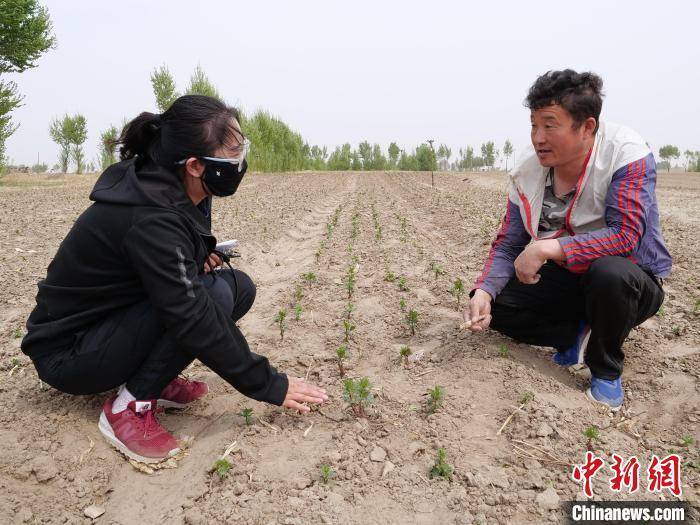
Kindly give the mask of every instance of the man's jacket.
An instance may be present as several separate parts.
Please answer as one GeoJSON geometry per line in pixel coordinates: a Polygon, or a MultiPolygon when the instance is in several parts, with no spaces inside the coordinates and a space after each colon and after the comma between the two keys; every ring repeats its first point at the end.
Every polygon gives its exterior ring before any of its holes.
{"type": "Polygon", "coordinates": [[[28,332],[22,342],[22,351],[31,357],[71,348],[92,324],[120,310],[145,300],[151,303],[159,320],[181,350],[196,358],[206,349],[208,354],[225,356],[216,363],[230,363],[217,372],[243,394],[255,399],[281,405],[287,392],[287,377],[275,370],[266,359],[251,352],[246,343],[235,336],[232,320],[209,295],[199,279],[205,260],[217,243],[210,230],[210,220],[189,199],[177,174],[151,164],[140,166],[133,159],[111,165],[99,178],[90,196],[94,203],[80,215],[63,241],[48,268],[46,279],[38,283],[37,303],[27,322],[28,332]]]}
{"type": "Polygon", "coordinates": [[[563,266],[575,273],[584,273],[593,261],[603,256],[619,256],[628,258],[650,274],[660,278],[668,277],[673,263],[663,240],[655,191],[656,167],[653,155],[648,145],[638,134],[630,129],[616,124],[601,122],[592,147],[587,157],[567,213],[564,228],[557,232],[549,232],[543,235],[538,232],[548,168],[542,167],[531,144],[510,175],[509,194],[506,212],[481,274],[473,287],[482,289],[495,298],[515,273],[513,262],[531,241],[546,238],[557,238],[566,256],[563,266]]]}

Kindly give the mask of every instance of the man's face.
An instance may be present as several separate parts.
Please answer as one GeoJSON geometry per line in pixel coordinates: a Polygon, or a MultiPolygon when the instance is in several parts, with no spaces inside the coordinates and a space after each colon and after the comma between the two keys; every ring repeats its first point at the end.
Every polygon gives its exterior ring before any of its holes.
{"type": "Polygon", "coordinates": [[[595,128],[596,119],[590,118],[576,129],[572,116],[561,106],[557,104],[531,111],[531,139],[540,163],[544,167],[553,167],[562,166],[577,160],[581,155],[585,155],[590,146],[589,141],[595,128]]]}

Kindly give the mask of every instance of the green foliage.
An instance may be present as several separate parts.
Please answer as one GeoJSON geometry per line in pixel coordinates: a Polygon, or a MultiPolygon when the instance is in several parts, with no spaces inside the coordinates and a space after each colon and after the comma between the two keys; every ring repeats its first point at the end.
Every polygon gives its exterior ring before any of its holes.
{"type": "Polygon", "coordinates": [[[350,339],[352,331],[356,328],[354,324],[350,321],[348,319],[344,319],[343,321],[344,333],[344,340],[347,344],[348,343],[350,339]]]}
{"type": "Polygon", "coordinates": [[[513,153],[514,151],[513,147],[511,143],[507,138],[506,140],[503,147],[503,154],[506,160],[506,164],[505,168],[507,172],[508,170],[508,160],[513,153]]]}
{"type": "Polygon", "coordinates": [[[659,157],[667,163],[667,171],[670,171],[670,163],[671,159],[678,159],[680,156],[680,151],[678,147],[673,145],[663,145],[659,150],[659,157]]]}
{"type": "Polygon", "coordinates": [[[409,289],[407,283],[406,277],[402,276],[401,275],[398,282],[398,286],[399,290],[404,291],[409,291],[409,289]]]}
{"type": "Polygon", "coordinates": [[[23,333],[21,328],[18,328],[14,330],[12,334],[13,338],[17,339],[22,337],[23,333]]]}
{"type": "Polygon", "coordinates": [[[481,152],[484,164],[485,166],[493,167],[497,153],[495,146],[493,141],[489,141],[481,145],[481,152]]]}
{"type": "Polygon", "coordinates": [[[430,414],[434,413],[441,407],[444,400],[444,388],[440,386],[436,386],[432,389],[428,390],[427,406],[427,410],[430,414]]]}
{"type": "Polygon", "coordinates": [[[394,282],[396,279],[397,278],[395,273],[389,270],[388,269],[385,275],[384,280],[384,281],[389,282],[394,282]]]}
{"type": "Polygon", "coordinates": [[[310,272],[302,274],[302,278],[309,284],[317,282],[317,277],[314,272],[310,272]]]}
{"type": "Polygon", "coordinates": [[[218,459],[214,464],[212,468],[212,472],[216,473],[221,479],[225,478],[228,474],[231,468],[231,465],[227,459],[218,459]]]}
{"type": "Polygon", "coordinates": [[[461,297],[462,297],[465,291],[463,281],[459,278],[457,278],[454,283],[451,292],[453,296],[457,299],[457,310],[461,309],[460,308],[461,297]]]}
{"type": "Polygon", "coordinates": [[[253,409],[251,408],[245,408],[239,413],[240,417],[241,415],[245,420],[246,425],[251,425],[252,421],[253,409]]]}
{"type": "Polygon", "coordinates": [[[505,358],[509,356],[509,350],[507,346],[503,344],[501,344],[498,349],[499,356],[505,358]]]}
{"type": "Polygon", "coordinates": [[[320,467],[320,479],[322,483],[327,485],[332,479],[335,475],[334,471],[329,465],[323,464],[320,467]]]}
{"type": "Polygon", "coordinates": [[[76,173],[81,174],[85,167],[83,144],[87,139],[87,129],[86,120],[83,115],[77,114],[72,118],[71,137],[71,155],[74,161],[76,168],[76,173]]]}
{"type": "Polygon", "coordinates": [[[600,436],[599,429],[595,426],[588,426],[584,432],[584,435],[589,441],[598,440],[600,436]]]}
{"type": "Polygon", "coordinates": [[[194,94],[207,96],[222,100],[217,89],[215,88],[202,68],[201,65],[198,64],[190,78],[189,84],[186,90],[186,94],[190,95],[194,94]]]}
{"type": "Polygon", "coordinates": [[[308,167],[310,162],[310,149],[300,134],[294,131],[282,120],[264,111],[258,111],[250,117],[241,116],[241,123],[242,129],[251,142],[251,147],[248,159],[252,170],[270,172],[295,171],[302,170],[308,167]]]}
{"type": "Polygon", "coordinates": [[[391,142],[388,148],[388,155],[389,167],[395,170],[398,164],[399,156],[401,151],[398,145],[394,142],[391,142]]]}
{"type": "Polygon", "coordinates": [[[36,163],[38,164],[34,164],[31,168],[31,172],[39,174],[44,173],[49,170],[48,169],[48,165],[45,163],[36,163]]]}
{"type": "Polygon", "coordinates": [[[406,310],[407,306],[405,299],[401,298],[399,302],[399,307],[402,312],[403,312],[406,310]]]}
{"type": "Polygon", "coordinates": [[[299,321],[301,317],[302,311],[303,313],[303,308],[301,304],[296,304],[294,308],[294,317],[295,321],[299,321]]]}
{"type": "Polygon", "coordinates": [[[411,334],[414,335],[417,327],[418,321],[419,316],[417,311],[413,309],[410,309],[406,316],[406,322],[411,330],[411,334]]]}
{"type": "Polygon", "coordinates": [[[345,308],[345,318],[349,320],[351,317],[352,313],[356,308],[355,304],[351,303],[353,302],[348,302],[345,308]]]}
{"type": "Polygon", "coordinates": [[[339,346],[336,350],[337,361],[341,378],[345,376],[345,372],[344,363],[348,356],[347,347],[345,346],[339,346]]]}
{"type": "Polygon", "coordinates": [[[337,146],[328,158],[327,167],[329,170],[340,171],[347,171],[351,170],[353,157],[352,146],[348,143],[341,146],[337,146]]]}
{"type": "Polygon", "coordinates": [[[529,391],[525,391],[525,392],[521,394],[519,401],[521,405],[525,405],[529,403],[534,400],[535,396],[534,392],[529,391]]]}
{"type": "Polygon", "coordinates": [[[281,340],[284,338],[284,332],[286,327],[285,325],[285,321],[287,314],[286,309],[282,309],[278,311],[278,312],[275,318],[275,323],[277,323],[279,327],[281,340]]]}
{"type": "Polygon", "coordinates": [[[358,417],[366,417],[365,408],[373,403],[374,399],[371,393],[371,385],[367,376],[355,381],[349,378],[343,381],[343,396],[345,401],[349,403],[354,413],[358,417]]]}
{"type": "Polygon", "coordinates": [[[687,435],[681,438],[682,446],[686,447],[687,448],[691,446],[695,443],[695,439],[691,436],[687,435]]]}
{"type": "Polygon", "coordinates": [[[429,267],[429,271],[434,274],[436,281],[438,277],[445,274],[445,271],[434,261],[432,262],[431,262],[429,267]]]}
{"type": "Polygon", "coordinates": [[[407,346],[402,346],[399,351],[400,356],[402,361],[403,361],[404,365],[408,365],[408,359],[411,354],[411,349],[407,346]]]}
{"type": "Polygon", "coordinates": [[[355,285],[356,281],[356,275],[355,266],[351,264],[348,268],[346,272],[345,281],[345,286],[348,293],[348,299],[351,299],[354,292],[355,285]]]}
{"type": "Polygon", "coordinates": [[[156,105],[161,113],[165,112],[180,95],[176,92],[176,84],[167,66],[163,65],[158,68],[154,69],[150,76],[151,83],[156,101],[156,105]]]}
{"type": "Polygon", "coordinates": [[[304,297],[304,293],[303,288],[301,285],[297,284],[295,288],[294,297],[296,301],[300,301],[304,297]]]}
{"type": "Polygon", "coordinates": [[[68,172],[68,165],[72,157],[75,162],[77,173],[82,173],[84,166],[84,154],[82,145],[87,138],[87,127],[85,117],[79,114],[72,116],[66,114],[61,119],[55,118],[50,125],[49,132],[52,140],[60,146],[59,157],[59,165],[63,173],[68,172]]]}
{"type": "Polygon", "coordinates": [[[453,467],[446,462],[446,453],[443,447],[438,448],[436,461],[430,471],[430,478],[442,477],[443,478],[449,478],[453,471],[453,467]]]}

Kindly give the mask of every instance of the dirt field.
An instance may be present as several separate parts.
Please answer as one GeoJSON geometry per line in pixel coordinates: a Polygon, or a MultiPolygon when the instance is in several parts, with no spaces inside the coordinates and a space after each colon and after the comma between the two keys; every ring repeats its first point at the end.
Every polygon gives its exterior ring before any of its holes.
{"type": "Polygon", "coordinates": [[[648,495],[644,473],[651,453],[662,457],[674,451],[682,455],[682,498],[698,504],[700,493],[700,263],[700,174],[660,174],[658,188],[665,238],[676,261],[662,312],[634,331],[626,343],[625,408],[615,416],[585,399],[586,379],[555,366],[549,359],[553,350],[518,344],[493,332],[477,335],[461,332],[452,283],[460,276],[467,291],[477,276],[505,206],[505,177],[501,174],[436,174],[436,191],[430,189],[430,174],[366,173],[306,173],[249,175],[234,198],[215,201],[214,232],[220,240],[238,238],[241,244],[240,268],[251,274],[258,287],[257,303],[240,324],[254,351],[267,355],[279,369],[323,385],[331,395],[330,402],[306,417],[246,399],[201,365],[194,365],[187,374],[208,381],[212,393],[194,406],[162,415],[161,422],[189,447],[179,461],[151,474],[142,473],[106,444],[96,426],[104,396],[70,397],[41,384],[29,360],[19,350],[24,323],[33,306],[36,287],[64,235],[87,204],[94,176],[45,177],[7,176],[0,187],[0,522],[89,523],[82,511],[92,504],[106,509],[99,523],[527,523],[560,522],[564,515],[557,502],[582,497],[580,486],[571,480],[571,465],[583,462],[588,441],[583,432],[591,425],[601,429],[591,448],[599,455],[639,456],[642,466],[642,488],[634,495],[615,495],[607,489],[608,471],[594,478],[594,490],[600,499],[673,499],[668,493],[648,495]],[[335,352],[343,342],[347,295],[343,280],[349,266],[357,264],[347,373],[350,378],[369,377],[375,399],[366,419],[356,419],[344,401],[335,352]],[[440,446],[455,470],[449,480],[428,478],[440,446]],[[223,479],[209,471],[216,460],[234,440],[231,472],[223,479]],[[426,414],[426,391],[438,385],[445,388],[445,404],[434,414],[426,414]],[[418,312],[417,332],[412,337],[399,302],[418,312]],[[273,318],[283,307],[289,311],[283,342],[273,318]],[[294,321],[295,286],[303,286],[301,319],[294,321]],[[334,470],[328,485],[320,481],[322,463],[334,470]],[[407,363],[400,362],[399,350],[406,344],[412,351],[407,363]],[[247,427],[240,411],[253,408],[253,424],[247,427]],[[437,277],[428,269],[434,261],[445,273],[437,277]],[[317,282],[307,283],[300,274],[314,271],[317,282]],[[406,292],[399,289],[399,277],[405,277],[406,292]],[[393,283],[386,280],[388,270],[398,277],[393,283]],[[337,209],[337,226],[327,233],[337,209]],[[501,435],[496,433],[515,411],[501,435]]]}

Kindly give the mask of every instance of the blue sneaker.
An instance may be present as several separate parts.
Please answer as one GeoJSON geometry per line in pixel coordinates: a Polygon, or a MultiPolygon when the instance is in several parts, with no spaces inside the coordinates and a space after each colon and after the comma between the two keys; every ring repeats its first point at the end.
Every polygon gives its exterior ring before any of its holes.
{"type": "Polygon", "coordinates": [[[621,378],[609,380],[593,377],[591,379],[591,386],[586,392],[587,397],[593,402],[605,405],[613,411],[618,411],[622,406],[624,398],[624,393],[621,384],[621,378]]]}
{"type": "Polygon", "coordinates": [[[568,367],[583,363],[585,350],[590,336],[591,331],[590,326],[583,321],[580,322],[577,340],[573,346],[562,350],[558,350],[552,357],[552,359],[556,364],[564,367],[568,367]]]}

